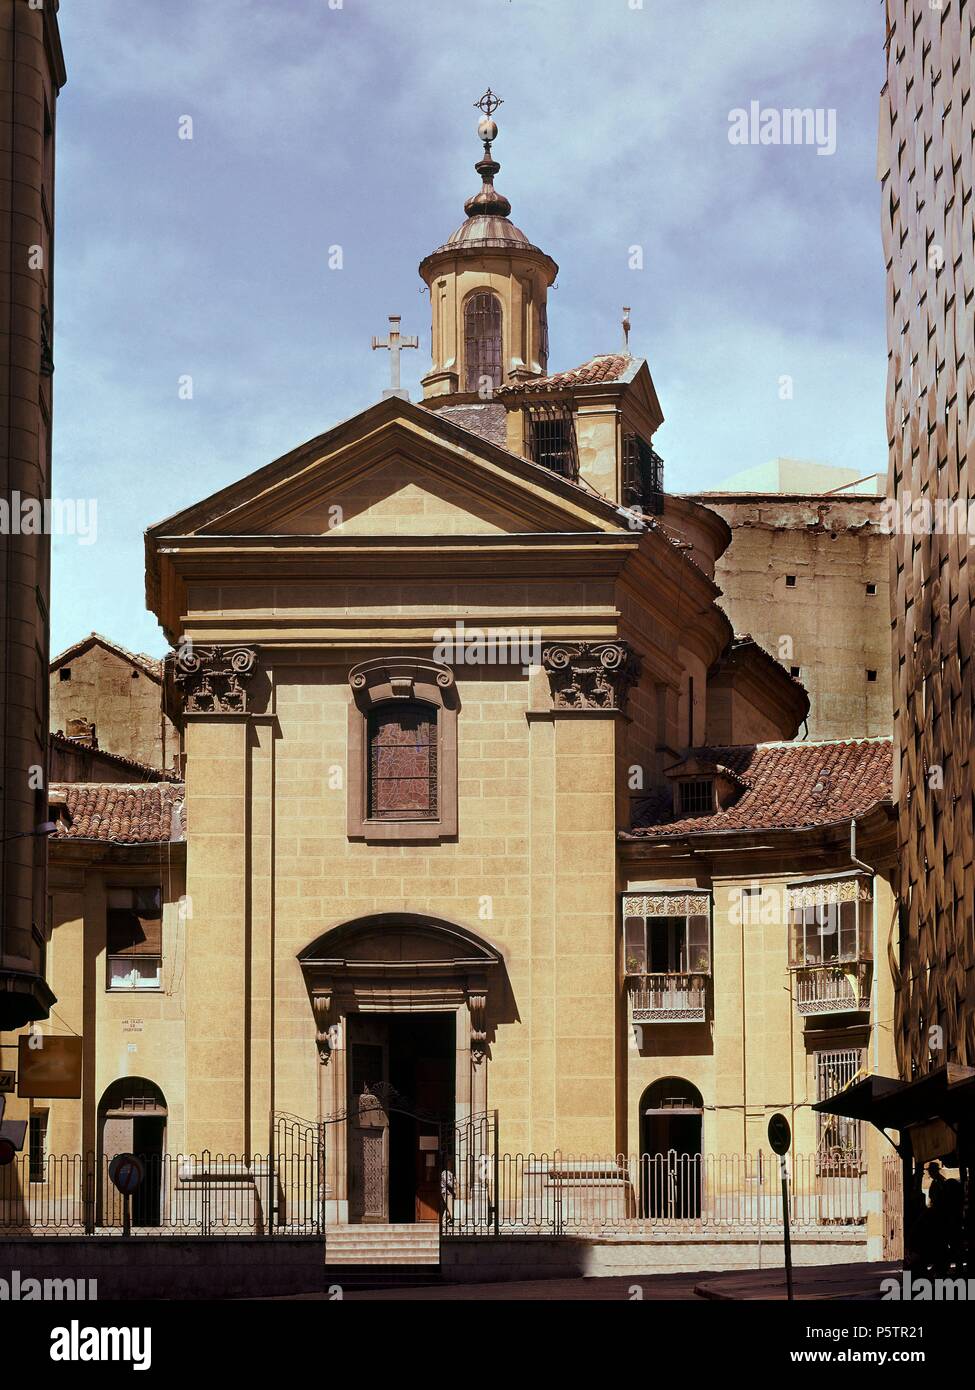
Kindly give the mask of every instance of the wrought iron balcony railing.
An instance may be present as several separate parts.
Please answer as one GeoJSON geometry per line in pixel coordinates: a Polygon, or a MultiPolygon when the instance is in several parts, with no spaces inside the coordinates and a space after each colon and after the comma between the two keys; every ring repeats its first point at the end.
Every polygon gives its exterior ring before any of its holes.
{"type": "Polygon", "coordinates": [[[803,1016],[855,1012],[868,1012],[870,1007],[871,963],[863,961],[848,961],[823,965],[794,967],[795,980],[794,990],[797,1012],[803,1016]]]}
{"type": "Polygon", "coordinates": [[[628,981],[630,1019],[632,1023],[701,1022],[707,1021],[707,975],[700,972],[674,972],[631,976],[628,981]]]}

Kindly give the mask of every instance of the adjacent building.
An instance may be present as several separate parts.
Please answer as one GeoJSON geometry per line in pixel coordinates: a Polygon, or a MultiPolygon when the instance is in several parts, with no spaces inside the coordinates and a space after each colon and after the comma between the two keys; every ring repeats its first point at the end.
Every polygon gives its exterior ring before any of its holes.
{"type": "Polygon", "coordinates": [[[891,641],[889,583],[890,532],[884,497],[875,492],[876,479],[858,480],[844,470],[780,459],[774,469],[753,471],[727,482],[721,491],[696,494],[694,499],[721,515],[731,529],[733,541],[717,562],[715,576],[722,590],[721,602],[737,632],[750,634],[805,686],[811,706],[803,736],[814,740],[889,737],[891,730],[891,641]]]}
{"type": "Polygon", "coordinates": [[[58,0],[39,6],[4,0],[0,4],[0,122],[6,195],[0,215],[2,254],[0,305],[0,349],[5,368],[0,375],[0,661],[0,1030],[46,1017],[55,998],[43,977],[42,961],[46,926],[46,863],[49,617],[51,458],[54,299],[53,295],[55,130],[57,98],[66,78],[57,22],[58,0]]]}

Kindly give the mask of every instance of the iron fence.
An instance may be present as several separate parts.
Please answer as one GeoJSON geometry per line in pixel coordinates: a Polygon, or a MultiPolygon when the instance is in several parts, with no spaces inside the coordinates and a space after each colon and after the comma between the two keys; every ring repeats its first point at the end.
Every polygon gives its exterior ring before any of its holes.
{"type": "MultiPolygon", "coordinates": [[[[452,1209],[445,1218],[442,1230],[447,1237],[468,1234],[590,1234],[612,1232],[638,1234],[655,1230],[759,1233],[782,1231],[782,1198],[777,1158],[766,1154],[732,1155],[646,1154],[584,1157],[561,1154],[492,1154],[476,1134],[466,1161],[457,1165],[452,1209]]],[[[790,1222],[796,1230],[820,1230],[862,1226],[866,1220],[862,1166],[858,1163],[824,1171],[817,1154],[790,1156],[790,1222]]]]}
{"type": "MultiPolygon", "coordinates": [[[[777,1159],[769,1155],[690,1155],[677,1153],[603,1156],[498,1153],[495,1117],[487,1114],[457,1128],[444,1148],[441,1230],[444,1237],[517,1234],[572,1235],[726,1232],[782,1234],[782,1202],[777,1159]]],[[[159,1155],[145,1160],[145,1178],[131,1201],[129,1217],[133,1235],[214,1236],[326,1235],[324,1145],[317,1128],[284,1130],[266,1155],[159,1155]]],[[[89,1155],[50,1155],[32,1173],[29,1154],[0,1169],[0,1235],[119,1234],[125,1229],[125,1200],[110,1181],[107,1157],[89,1155]]],[[[790,1216],[795,1230],[822,1231],[863,1226],[866,1216],[862,1165],[849,1161],[824,1168],[819,1154],[790,1156],[790,1216]]]]}
{"type": "MultiPolygon", "coordinates": [[[[203,1152],[199,1155],[157,1154],[142,1156],[144,1178],[130,1200],[128,1219],[132,1234],[191,1236],[321,1234],[324,1228],[324,1143],[319,1127],[290,1117],[275,1120],[267,1153],[244,1155],[203,1152]]],[[[40,1161],[22,1153],[0,1171],[0,1234],[121,1234],[126,1224],[126,1198],[114,1187],[109,1174],[110,1156],[89,1154],[49,1155],[40,1161]]]]}

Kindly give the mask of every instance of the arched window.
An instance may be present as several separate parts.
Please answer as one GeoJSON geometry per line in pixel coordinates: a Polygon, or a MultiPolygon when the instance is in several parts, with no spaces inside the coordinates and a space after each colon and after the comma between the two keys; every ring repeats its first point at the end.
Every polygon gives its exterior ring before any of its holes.
{"type": "Polygon", "coordinates": [[[472,295],[465,304],[464,317],[465,364],[466,368],[465,389],[469,392],[479,392],[486,378],[494,389],[502,385],[502,314],[501,303],[493,293],[479,292],[472,295]]]}
{"type": "Polygon", "coordinates": [[[368,773],[368,815],[370,819],[421,820],[436,820],[438,812],[437,742],[437,708],[415,700],[377,706],[368,713],[369,764],[368,773]]]}

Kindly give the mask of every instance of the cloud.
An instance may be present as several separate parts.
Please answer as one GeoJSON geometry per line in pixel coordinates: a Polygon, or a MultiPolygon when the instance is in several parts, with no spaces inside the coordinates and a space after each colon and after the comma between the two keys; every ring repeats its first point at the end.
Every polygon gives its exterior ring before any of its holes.
{"type": "Polygon", "coordinates": [[[513,219],[561,264],[551,303],[552,368],[570,366],[618,343],[621,304],[632,306],[634,350],[647,355],[667,419],[659,439],[671,482],[689,490],[781,453],[849,463],[866,473],[884,469],[884,294],[875,165],[877,94],[883,79],[882,9],[842,0],[779,0],[775,6],[651,0],[409,0],[172,0],[164,6],[101,0],[60,9],[69,80],[58,110],[55,485],[58,495],[99,497],[99,541],[83,553],[68,540],[54,544],[53,643],[60,648],[93,626],[134,647],[161,651],[162,637],[142,601],[142,529],[372,403],[385,385],[386,362],[368,346],[393,311],[421,338],[421,352],[404,354],[404,382],[416,398],[429,350],[429,305],[415,266],[463,220],[463,200],[476,190],[476,99],[488,84],[501,94],[498,184],[513,203],[513,219]],[[839,144],[829,159],[809,148],[731,147],[727,113],[755,98],[767,106],[834,106],[839,144]],[[777,400],[779,374],[795,375],[795,400],[777,400]],[[628,247],[643,246],[644,271],[628,269],[628,247]],[[180,116],[193,116],[193,140],[178,139],[180,116]],[[328,269],[329,247],[342,246],[343,270],[328,269]],[[193,400],[178,398],[182,377],[193,377],[193,400]]]}

